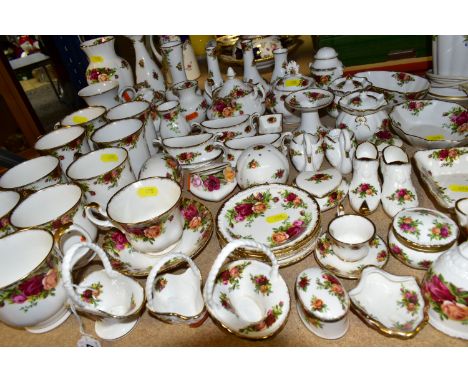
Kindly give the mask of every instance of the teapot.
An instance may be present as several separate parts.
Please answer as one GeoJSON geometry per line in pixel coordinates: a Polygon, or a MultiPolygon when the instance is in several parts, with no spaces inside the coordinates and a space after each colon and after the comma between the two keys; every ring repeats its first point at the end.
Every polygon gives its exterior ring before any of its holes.
{"type": "Polygon", "coordinates": [[[216,119],[240,115],[257,113],[262,116],[265,111],[265,101],[266,93],[261,84],[255,84],[245,83],[235,78],[235,71],[229,66],[227,73],[227,79],[224,84],[213,91],[213,102],[207,112],[208,119],[216,119]]]}
{"type": "Polygon", "coordinates": [[[323,136],[320,134],[312,134],[304,132],[301,132],[297,134],[291,134],[293,137],[290,142],[289,147],[289,155],[294,166],[298,172],[309,171],[314,172],[320,169],[322,163],[324,158],[323,141],[323,136]]]}
{"type": "Polygon", "coordinates": [[[239,185],[242,189],[255,185],[270,183],[286,183],[289,175],[289,163],[286,156],[271,144],[257,144],[246,149],[239,157],[237,161],[237,173],[236,177],[239,185]]]}
{"type": "Polygon", "coordinates": [[[199,269],[189,257],[182,253],[170,253],[161,257],[151,270],[146,281],[146,285],[145,289],[147,298],[147,308],[155,317],[167,323],[174,324],[187,324],[192,327],[197,327],[203,323],[207,315],[201,289],[202,279],[199,269]],[[183,274],[174,274],[170,273],[158,274],[163,266],[174,259],[182,259],[188,263],[189,267],[183,274]]]}
{"type": "Polygon", "coordinates": [[[279,273],[279,267],[277,259],[268,247],[255,241],[242,239],[230,242],[222,250],[214,262],[209,274],[203,291],[206,307],[211,317],[224,328],[236,336],[253,339],[262,339],[267,338],[278,332],[286,321],[290,307],[290,297],[286,283],[279,273]],[[244,259],[233,261],[223,266],[223,262],[239,247],[247,247],[264,253],[271,260],[271,265],[256,259],[244,259]]]}
{"type": "Polygon", "coordinates": [[[139,320],[139,316],[144,304],[145,298],[144,290],[137,281],[112,269],[110,262],[106,254],[98,245],[87,242],[83,242],[74,245],[67,250],[64,256],[61,269],[63,278],[64,286],[70,300],[77,309],[97,318],[95,325],[96,334],[101,338],[109,340],[120,338],[132,330],[139,320]],[[105,268],[90,272],[77,286],[73,282],[72,272],[75,265],[85,254],[79,255],[82,248],[90,249],[97,254],[105,268]]]}

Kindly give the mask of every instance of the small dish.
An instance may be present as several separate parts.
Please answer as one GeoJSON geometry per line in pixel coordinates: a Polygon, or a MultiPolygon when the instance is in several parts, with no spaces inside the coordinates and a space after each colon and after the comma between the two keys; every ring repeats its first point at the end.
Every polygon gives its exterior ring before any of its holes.
{"type": "Polygon", "coordinates": [[[421,178],[426,185],[426,189],[432,194],[441,207],[449,209],[454,208],[456,200],[468,197],[468,147],[464,147],[435,150],[431,150],[419,151],[414,154],[414,158],[416,166],[421,174],[421,178]]]}
{"type": "Polygon", "coordinates": [[[339,257],[335,255],[331,247],[331,242],[327,234],[325,232],[319,239],[314,253],[317,263],[323,268],[333,273],[339,277],[349,279],[359,279],[364,268],[372,265],[381,268],[385,266],[388,260],[388,254],[387,247],[383,239],[376,235],[374,240],[370,244],[370,251],[364,258],[358,261],[352,262],[343,261],[339,257]]]}
{"type": "Polygon", "coordinates": [[[418,101],[408,101],[394,107],[390,114],[391,124],[396,133],[403,139],[408,141],[411,145],[425,149],[429,149],[446,148],[460,146],[468,143],[468,110],[465,108],[455,103],[433,100],[422,100],[418,101]]]}
{"type": "MultiPolygon", "coordinates": [[[[160,260],[161,256],[171,251],[181,252],[191,258],[196,257],[203,249],[207,244],[213,232],[213,219],[211,213],[204,204],[195,200],[187,198],[182,198],[182,210],[185,222],[181,241],[175,247],[171,247],[160,254],[148,254],[135,251],[124,235],[118,229],[111,229],[104,235],[102,247],[106,252],[111,262],[113,268],[123,274],[134,277],[147,277],[154,264],[160,260]]],[[[162,267],[161,271],[166,271],[177,267],[184,261],[181,259],[176,259],[162,267]]]]}
{"type": "Polygon", "coordinates": [[[359,285],[349,292],[352,310],[369,326],[385,335],[402,339],[408,339],[414,337],[426,324],[428,320],[427,307],[419,286],[415,278],[410,276],[396,276],[375,267],[370,267],[363,270],[359,285]]]}
{"type": "Polygon", "coordinates": [[[428,80],[422,77],[407,73],[402,72],[382,71],[368,71],[354,74],[357,77],[363,77],[372,83],[371,89],[384,94],[389,105],[394,104],[394,105],[408,100],[423,99],[429,90],[430,85],[428,80]]]}
{"type": "Polygon", "coordinates": [[[197,171],[191,174],[187,183],[189,191],[195,196],[201,199],[209,201],[218,201],[222,200],[230,194],[237,187],[236,173],[228,163],[220,163],[219,165],[209,166],[208,169],[197,171]]]}

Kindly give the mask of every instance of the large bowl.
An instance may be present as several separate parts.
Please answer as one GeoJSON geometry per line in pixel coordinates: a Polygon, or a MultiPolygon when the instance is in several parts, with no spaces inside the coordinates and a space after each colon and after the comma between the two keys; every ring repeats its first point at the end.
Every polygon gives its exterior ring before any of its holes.
{"type": "Polygon", "coordinates": [[[356,77],[363,77],[372,83],[371,91],[372,90],[383,93],[389,105],[394,104],[398,104],[410,100],[421,99],[425,97],[431,85],[427,79],[411,74],[402,72],[380,71],[368,71],[355,74],[356,77]]]}
{"type": "Polygon", "coordinates": [[[439,149],[465,145],[468,143],[468,113],[467,109],[455,103],[433,100],[422,100],[420,101],[408,101],[400,105],[395,106],[390,113],[391,124],[396,133],[412,145],[417,147],[431,149],[439,149]]]}

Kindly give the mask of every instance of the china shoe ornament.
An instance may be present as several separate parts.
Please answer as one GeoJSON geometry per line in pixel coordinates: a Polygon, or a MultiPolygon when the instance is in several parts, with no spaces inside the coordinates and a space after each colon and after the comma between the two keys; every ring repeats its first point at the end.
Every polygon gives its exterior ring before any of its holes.
{"type": "Polygon", "coordinates": [[[324,138],[325,155],[330,164],[338,170],[343,176],[351,173],[353,168],[352,159],[354,157],[354,153],[356,149],[357,143],[353,132],[345,128],[341,129],[337,128],[329,131],[324,138]]]}
{"type": "Polygon", "coordinates": [[[197,94],[198,85],[197,81],[186,81],[173,85],[172,88],[173,93],[177,96],[182,110],[182,114],[189,124],[203,122],[206,118],[206,113],[208,106],[207,102],[202,95],[197,94]]]}
{"type": "Polygon", "coordinates": [[[182,253],[171,253],[164,256],[154,265],[149,274],[147,279],[145,288],[147,300],[147,308],[155,317],[164,322],[171,324],[186,324],[192,327],[198,327],[203,323],[207,316],[207,314],[202,294],[202,278],[199,270],[195,263],[189,257],[182,253]],[[161,270],[162,266],[175,260],[181,260],[190,266],[182,274],[162,273],[161,270]]]}
{"type": "Polygon", "coordinates": [[[222,86],[216,89],[213,93],[213,102],[207,113],[208,119],[215,119],[241,115],[257,113],[262,116],[265,111],[265,100],[266,92],[261,84],[255,84],[245,83],[235,78],[235,71],[229,66],[227,73],[227,79],[222,86]]]}
{"type": "Polygon", "coordinates": [[[403,210],[397,213],[394,217],[388,235],[388,243],[391,253],[399,260],[406,265],[418,269],[428,269],[435,260],[442,254],[456,245],[457,239],[459,234],[459,230],[455,222],[447,216],[435,210],[417,207],[403,210]]]}
{"type": "Polygon", "coordinates": [[[163,139],[174,137],[185,136],[189,134],[191,130],[190,125],[182,114],[180,103],[177,101],[169,101],[161,104],[157,107],[157,111],[161,120],[159,132],[159,136],[163,139]]]}
{"type": "Polygon", "coordinates": [[[288,110],[285,106],[284,101],[287,96],[293,92],[310,88],[316,84],[311,78],[303,76],[299,71],[299,65],[294,61],[290,61],[286,66],[284,75],[272,83],[271,88],[266,97],[266,106],[271,113],[281,113],[286,124],[300,123],[300,116],[288,110]]]}
{"type": "Polygon", "coordinates": [[[138,282],[112,269],[111,265],[104,251],[97,245],[90,243],[79,243],[71,247],[65,254],[61,270],[65,289],[73,305],[80,311],[96,318],[95,327],[96,334],[101,338],[108,340],[118,339],[130,332],[138,322],[141,311],[144,305],[145,297],[144,291],[138,282]],[[96,253],[103,265],[103,269],[94,270],[86,275],[78,285],[74,284],[72,273],[75,265],[81,258],[78,253],[83,249],[89,249],[96,253]]]}
{"type": "Polygon", "coordinates": [[[388,114],[385,109],[387,102],[382,94],[368,91],[363,91],[349,94],[340,99],[339,104],[341,111],[338,116],[336,122],[336,127],[341,128],[345,127],[353,131],[358,142],[362,142],[368,140],[378,130],[388,125],[389,119],[388,114]]]}
{"type": "Polygon", "coordinates": [[[24,328],[31,333],[44,333],[57,327],[69,317],[70,313],[67,306],[67,296],[63,284],[62,275],[60,271],[61,257],[56,247],[61,245],[55,241],[51,232],[41,229],[25,229],[0,238],[0,321],[8,325],[19,328],[24,328]]]}
{"type": "Polygon", "coordinates": [[[288,288],[283,278],[279,273],[279,267],[277,259],[267,247],[252,240],[234,240],[225,246],[215,260],[207,278],[203,293],[207,310],[214,321],[227,331],[239,337],[249,339],[265,339],[279,332],[285,324],[290,311],[290,298],[288,288]],[[263,252],[272,264],[253,259],[244,259],[231,262],[223,266],[224,262],[232,253],[236,249],[241,247],[250,248],[263,252]]]}
{"type": "Polygon", "coordinates": [[[378,170],[379,164],[377,147],[369,142],[365,142],[358,145],[354,154],[353,163],[353,177],[350,184],[349,193],[350,204],[353,210],[363,215],[369,214],[375,211],[380,204],[381,196],[381,189],[378,177],[378,170]]]}
{"type": "Polygon", "coordinates": [[[381,160],[381,169],[383,177],[382,196],[382,204],[385,212],[391,217],[395,216],[401,210],[418,206],[419,202],[416,190],[411,179],[412,167],[407,154],[400,147],[394,146],[388,146],[383,150],[381,160]]]}
{"type": "Polygon", "coordinates": [[[344,66],[338,58],[338,54],[333,48],[329,47],[321,47],[317,52],[314,57],[314,61],[308,65],[311,72],[312,77],[320,88],[327,88],[331,83],[333,81],[343,75],[344,66]]]}
{"type": "Polygon", "coordinates": [[[198,170],[194,170],[190,175],[188,183],[188,188],[191,193],[199,198],[210,201],[218,201],[222,200],[232,192],[237,185],[236,174],[229,163],[223,162],[215,165],[208,166],[208,169],[198,170]]]}
{"type": "Polygon", "coordinates": [[[468,302],[467,298],[468,290],[468,242],[465,242],[460,245],[451,249],[440,256],[433,264],[427,272],[422,283],[422,289],[429,303],[429,323],[438,330],[450,336],[456,337],[468,340],[468,302]]]}
{"type": "Polygon", "coordinates": [[[287,157],[271,144],[259,144],[250,147],[241,154],[237,161],[237,173],[236,177],[239,185],[242,189],[255,185],[274,183],[286,183],[289,175],[289,163],[287,157]]]}
{"type": "Polygon", "coordinates": [[[299,127],[294,131],[299,132],[305,132],[315,134],[321,130],[327,129],[321,122],[319,115],[319,110],[327,107],[333,100],[333,94],[326,90],[310,88],[309,89],[296,91],[287,95],[284,101],[285,107],[292,113],[299,111],[301,114],[301,122],[299,127]]]}
{"type": "Polygon", "coordinates": [[[253,45],[253,41],[250,39],[242,39],[241,44],[243,54],[244,70],[243,81],[248,83],[255,84],[260,84],[267,93],[270,87],[266,80],[259,73],[254,61],[253,45]]]}
{"type": "Polygon", "coordinates": [[[334,96],[334,100],[331,105],[327,109],[327,114],[334,118],[337,118],[339,114],[339,110],[338,105],[341,98],[351,93],[359,91],[363,91],[369,89],[372,84],[364,78],[349,76],[336,78],[329,86],[328,89],[333,92],[334,96]]]}
{"type": "Polygon", "coordinates": [[[353,312],[357,314],[360,319],[369,326],[387,336],[403,339],[412,338],[420,332],[426,324],[428,319],[426,302],[416,279],[411,276],[400,276],[394,275],[372,266],[364,269],[359,284],[349,292],[353,312]]]}
{"type": "Polygon", "coordinates": [[[270,81],[270,84],[272,84],[277,80],[285,76],[286,74],[286,69],[288,62],[287,56],[288,52],[288,48],[279,48],[273,50],[274,63],[274,67],[270,81]]]}
{"type": "Polygon", "coordinates": [[[147,160],[143,165],[140,171],[138,179],[142,179],[150,177],[163,177],[171,179],[180,184],[182,180],[182,171],[181,167],[179,163],[175,158],[164,152],[161,152],[154,155],[147,160]]]}
{"type": "Polygon", "coordinates": [[[134,85],[133,74],[130,66],[127,61],[116,55],[114,48],[115,37],[111,36],[105,36],[83,42],[80,47],[88,57],[89,63],[85,73],[88,84],[92,84],[112,80],[118,80],[120,88],[134,85]]]}
{"type": "Polygon", "coordinates": [[[213,91],[217,88],[221,86],[224,82],[220,71],[218,59],[218,52],[216,48],[216,41],[213,40],[209,43],[208,43],[205,49],[208,69],[208,77],[205,82],[204,91],[204,97],[207,103],[207,104],[211,106],[212,102],[213,91]]]}
{"type": "Polygon", "coordinates": [[[322,164],[324,158],[323,141],[322,135],[318,134],[301,133],[296,135],[292,134],[292,138],[289,145],[289,155],[294,166],[298,172],[306,171],[309,172],[314,172],[319,170],[322,164]]]}
{"type": "Polygon", "coordinates": [[[152,59],[144,44],[143,40],[144,36],[140,35],[134,35],[130,36],[126,36],[133,44],[135,51],[135,72],[137,85],[148,87],[155,91],[165,91],[166,89],[163,76],[161,71],[154,61],[152,59]]]}

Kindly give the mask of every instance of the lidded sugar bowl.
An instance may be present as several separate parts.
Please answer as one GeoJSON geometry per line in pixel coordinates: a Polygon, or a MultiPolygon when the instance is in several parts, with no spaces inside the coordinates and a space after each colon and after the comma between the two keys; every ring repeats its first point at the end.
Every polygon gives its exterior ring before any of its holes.
{"type": "Polygon", "coordinates": [[[316,82],[318,87],[323,88],[327,88],[331,82],[343,75],[344,67],[342,63],[338,58],[338,54],[333,48],[329,47],[321,47],[317,52],[314,57],[314,61],[308,65],[311,72],[312,77],[316,82]]]}
{"type": "Polygon", "coordinates": [[[327,113],[332,117],[337,118],[339,114],[339,110],[338,105],[340,99],[345,96],[353,92],[366,90],[370,88],[372,84],[365,78],[349,76],[337,78],[329,85],[328,89],[332,91],[334,95],[334,100],[331,105],[327,109],[327,113]]]}
{"type": "Polygon", "coordinates": [[[322,270],[318,267],[311,267],[301,272],[297,277],[295,286],[297,310],[301,319],[306,327],[312,332],[318,336],[327,339],[337,339],[345,335],[349,327],[349,319],[348,314],[350,307],[350,302],[349,297],[345,289],[339,280],[332,273],[322,270]]]}
{"type": "Polygon", "coordinates": [[[435,210],[417,207],[404,210],[401,211],[394,216],[388,235],[388,244],[391,254],[406,265],[418,269],[428,269],[435,260],[442,254],[451,248],[456,246],[459,230],[456,223],[447,216],[435,210]]]}

